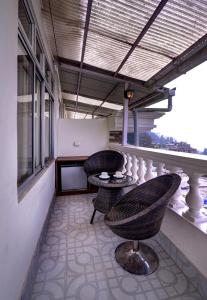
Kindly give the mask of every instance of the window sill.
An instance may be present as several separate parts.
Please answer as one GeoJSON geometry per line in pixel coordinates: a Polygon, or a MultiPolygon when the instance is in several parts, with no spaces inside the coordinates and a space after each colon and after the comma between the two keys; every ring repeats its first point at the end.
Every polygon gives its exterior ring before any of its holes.
{"type": "Polygon", "coordinates": [[[54,164],[55,160],[54,158],[46,163],[45,167],[29,180],[27,184],[22,187],[18,188],[18,203],[20,203],[33,187],[47,171],[53,164],[54,164]]]}

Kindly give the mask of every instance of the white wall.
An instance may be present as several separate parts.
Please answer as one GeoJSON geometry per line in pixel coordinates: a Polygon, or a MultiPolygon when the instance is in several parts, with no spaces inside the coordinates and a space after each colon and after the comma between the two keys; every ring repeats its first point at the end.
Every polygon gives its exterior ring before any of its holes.
{"type": "Polygon", "coordinates": [[[50,166],[27,194],[22,201],[18,204],[17,189],[17,35],[18,13],[18,0],[1,0],[0,3],[0,105],[0,201],[0,299],[5,300],[17,300],[19,298],[38,239],[54,192],[54,163],[50,166]]]}
{"type": "Polygon", "coordinates": [[[161,228],[161,230],[172,242],[191,262],[196,268],[199,272],[207,278],[207,259],[206,259],[207,241],[206,234],[205,234],[191,223],[187,221],[176,213],[171,210],[172,209],[167,209],[165,215],[161,228]]]}
{"type": "Polygon", "coordinates": [[[84,156],[90,155],[95,152],[108,148],[108,128],[106,119],[74,119],[58,119],[58,156],[84,156]],[[79,147],[74,146],[74,142],[79,144],[79,147]]]}

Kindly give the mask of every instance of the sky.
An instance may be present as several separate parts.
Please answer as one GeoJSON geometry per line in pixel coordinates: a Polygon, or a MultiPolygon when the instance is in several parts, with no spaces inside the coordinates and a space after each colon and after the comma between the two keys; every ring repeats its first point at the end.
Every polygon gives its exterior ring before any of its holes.
{"type": "MultiPolygon", "coordinates": [[[[158,127],[153,130],[154,132],[162,134],[166,136],[171,136],[178,141],[183,141],[191,144],[191,146],[200,150],[201,152],[205,148],[207,148],[207,61],[192,70],[169,83],[165,87],[172,88],[176,87],[176,93],[173,99],[173,106],[172,111],[167,113],[159,119],[155,120],[155,124],[158,127]]],[[[152,107],[167,107],[167,101],[163,101],[159,103],[151,106],[152,107]]]]}

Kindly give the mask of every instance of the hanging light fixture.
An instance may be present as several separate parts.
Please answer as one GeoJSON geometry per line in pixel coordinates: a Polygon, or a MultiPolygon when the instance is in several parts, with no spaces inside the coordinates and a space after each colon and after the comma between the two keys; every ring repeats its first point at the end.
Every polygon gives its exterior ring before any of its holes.
{"type": "Polygon", "coordinates": [[[133,98],[134,92],[133,90],[128,90],[130,89],[124,91],[124,93],[125,99],[126,97],[129,101],[130,100],[133,98]]]}

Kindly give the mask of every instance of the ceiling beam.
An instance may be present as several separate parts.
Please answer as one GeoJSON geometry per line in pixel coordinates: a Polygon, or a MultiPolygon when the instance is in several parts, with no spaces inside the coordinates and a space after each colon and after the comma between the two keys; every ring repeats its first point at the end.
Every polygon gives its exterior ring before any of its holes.
{"type": "Polygon", "coordinates": [[[130,104],[129,105],[129,109],[140,108],[142,108],[148,105],[151,105],[161,101],[168,98],[168,93],[165,94],[161,92],[156,92],[154,93],[153,93],[144,97],[143,98],[136,101],[130,104]]]}
{"type": "MultiPolygon", "coordinates": [[[[110,91],[100,105],[93,110],[92,115],[99,110],[102,106],[109,98],[113,93],[120,85],[120,83],[117,83],[110,91]]],[[[119,105],[121,104],[117,103],[115,104],[119,104],[119,105]]]]}
{"type": "MultiPolygon", "coordinates": [[[[92,97],[91,95],[87,95],[87,94],[81,92],[79,95],[80,96],[87,98],[89,98],[93,100],[104,101],[104,99],[99,97],[92,97]]],[[[76,95],[76,93],[73,93],[75,92],[68,90],[70,89],[63,89],[62,92],[64,93],[73,94],[71,95],[76,95]]],[[[112,99],[109,103],[120,105],[123,105],[123,101],[118,102],[113,100],[112,99]]]]}
{"type": "MultiPolygon", "coordinates": [[[[91,113],[86,110],[80,109],[78,106],[77,111],[77,113],[80,113],[90,115],[91,113]]],[[[98,114],[94,116],[104,118],[106,118],[110,115],[112,114],[106,115],[98,114]]],[[[69,111],[74,112],[74,108],[70,107],[66,107],[66,110],[69,111]]]]}
{"type": "Polygon", "coordinates": [[[126,62],[127,60],[138,45],[144,36],[147,32],[150,27],[153,23],[164,7],[168,1],[169,0],[161,0],[159,4],[150,18],[141,32],[138,36],[136,40],[126,55],[122,61],[114,74],[115,78],[119,72],[122,68],[126,62]]]}
{"type": "Polygon", "coordinates": [[[49,0],[49,10],[50,16],[52,27],[53,35],[55,44],[56,54],[58,57],[58,52],[57,41],[55,33],[54,23],[53,18],[52,9],[51,5],[51,1],[49,0]]]}
{"type": "Polygon", "coordinates": [[[77,108],[79,92],[80,92],[81,78],[82,74],[82,70],[84,58],[85,54],[86,44],[88,34],[90,19],[92,7],[93,0],[88,0],[87,10],[85,24],[84,34],[83,38],[83,42],[81,56],[80,68],[79,73],[77,87],[77,93],[75,107],[75,113],[77,109],[77,108]]]}
{"type": "Polygon", "coordinates": [[[153,76],[147,81],[145,85],[151,89],[155,89],[160,87],[176,78],[202,63],[207,60],[207,34],[206,34],[191,46],[178,56],[171,62],[153,76]]]}
{"type": "MultiPolygon", "coordinates": [[[[86,108],[81,107],[83,106],[78,106],[77,111],[77,112],[85,114],[87,114],[91,115],[91,111],[90,111],[86,108]]],[[[100,113],[95,113],[94,116],[101,116],[105,118],[112,114],[113,113],[98,112],[100,113]]],[[[65,105],[66,110],[74,112],[74,106],[69,105],[65,105]]]]}
{"type": "MultiPolygon", "coordinates": [[[[82,109],[82,110],[86,111],[91,114],[93,114],[93,109],[94,111],[94,105],[90,104],[86,104],[86,103],[79,102],[78,108],[82,109]]],[[[74,100],[68,99],[63,98],[63,101],[65,105],[69,107],[74,110],[74,100]]],[[[101,107],[100,109],[100,113],[102,114],[108,115],[109,114],[114,112],[114,110],[109,108],[101,107]]],[[[97,112],[94,113],[96,115],[100,114],[97,112]]]]}
{"type": "MultiPolygon", "coordinates": [[[[116,77],[114,77],[114,72],[95,67],[94,66],[83,63],[82,69],[81,73],[86,74],[93,76],[97,76],[104,79],[109,81],[120,82],[124,83],[127,82],[136,86],[140,89],[147,92],[150,92],[150,89],[145,86],[145,81],[140,80],[126,76],[118,73],[116,77]]],[[[66,71],[70,71],[79,72],[80,68],[80,62],[59,57],[59,65],[62,70],[66,71]]]]}

